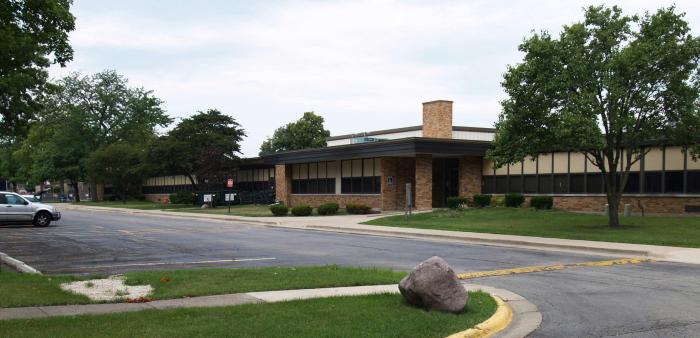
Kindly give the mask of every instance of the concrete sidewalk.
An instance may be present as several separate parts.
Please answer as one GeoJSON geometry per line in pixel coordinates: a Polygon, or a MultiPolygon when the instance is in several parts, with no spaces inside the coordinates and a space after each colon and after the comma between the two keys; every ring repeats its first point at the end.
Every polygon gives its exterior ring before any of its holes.
{"type": "Polygon", "coordinates": [[[550,238],[439,230],[381,226],[359,224],[374,218],[387,216],[395,213],[389,213],[366,215],[319,216],[309,217],[254,217],[165,211],[70,205],[65,205],[63,209],[89,211],[114,212],[160,216],[215,220],[288,228],[394,237],[453,242],[543,250],[591,254],[606,256],[639,256],[664,261],[694,264],[700,264],[700,249],[649,245],[550,238]]]}

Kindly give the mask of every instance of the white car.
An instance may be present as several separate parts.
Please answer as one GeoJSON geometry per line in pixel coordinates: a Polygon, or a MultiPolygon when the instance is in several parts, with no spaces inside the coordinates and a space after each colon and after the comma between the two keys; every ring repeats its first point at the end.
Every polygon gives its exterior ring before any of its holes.
{"type": "Polygon", "coordinates": [[[0,222],[5,223],[30,223],[36,226],[41,227],[49,226],[52,221],[60,220],[61,216],[60,212],[55,207],[46,204],[30,201],[18,194],[11,192],[0,192],[0,222]]]}

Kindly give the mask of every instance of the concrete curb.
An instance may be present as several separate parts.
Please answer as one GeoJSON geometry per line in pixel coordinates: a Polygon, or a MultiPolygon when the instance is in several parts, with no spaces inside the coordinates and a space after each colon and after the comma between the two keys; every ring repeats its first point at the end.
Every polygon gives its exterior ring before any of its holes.
{"type": "Polygon", "coordinates": [[[41,272],[34,268],[21,261],[14,258],[4,253],[0,252],[0,262],[1,262],[13,268],[22,273],[35,274],[41,274],[41,272]]]}
{"type": "MultiPolygon", "coordinates": [[[[219,307],[258,303],[269,303],[318,298],[346,296],[357,296],[390,293],[399,294],[398,284],[382,285],[273,291],[218,295],[153,301],[148,303],[118,303],[75,305],[47,306],[12,308],[0,308],[0,320],[44,318],[59,316],[94,315],[99,314],[133,312],[147,310],[157,310],[196,307],[219,307]]],[[[525,337],[539,327],[542,317],[535,305],[529,302],[521,296],[507,290],[474,284],[463,284],[465,292],[480,290],[489,294],[498,302],[498,308],[495,314],[484,322],[477,325],[476,330],[471,329],[458,333],[455,337],[489,337],[493,336],[507,338],[520,338],[525,337]],[[470,331],[470,335],[460,335],[470,331]]]]}

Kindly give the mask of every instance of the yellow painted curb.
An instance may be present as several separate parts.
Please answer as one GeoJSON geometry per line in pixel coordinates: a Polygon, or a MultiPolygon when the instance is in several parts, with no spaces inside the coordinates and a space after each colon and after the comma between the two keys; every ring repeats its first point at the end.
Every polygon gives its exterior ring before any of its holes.
{"type": "Polygon", "coordinates": [[[483,338],[490,337],[496,333],[506,328],[512,320],[513,316],[512,310],[508,304],[498,297],[492,296],[497,304],[497,310],[490,318],[474,327],[464,331],[453,334],[446,338],[483,338]]]}
{"type": "Polygon", "coordinates": [[[645,258],[625,258],[619,259],[601,261],[575,263],[544,266],[534,266],[518,268],[476,272],[464,273],[457,275],[460,280],[485,277],[502,276],[506,275],[527,273],[549,271],[554,271],[580,267],[598,267],[629,264],[638,264],[646,262],[652,262],[653,260],[645,258]]]}

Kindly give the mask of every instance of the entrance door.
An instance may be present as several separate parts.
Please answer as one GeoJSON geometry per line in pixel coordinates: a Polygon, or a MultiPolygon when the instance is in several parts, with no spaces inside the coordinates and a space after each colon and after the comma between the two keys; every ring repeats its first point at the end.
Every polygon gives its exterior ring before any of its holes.
{"type": "Polygon", "coordinates": [[[459,164],[458,159],[448,158],[433,158],[433,208],[443,208],[447,206],[447,198],[453,196],[459,196],[459,164]]]}

